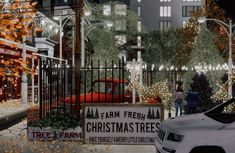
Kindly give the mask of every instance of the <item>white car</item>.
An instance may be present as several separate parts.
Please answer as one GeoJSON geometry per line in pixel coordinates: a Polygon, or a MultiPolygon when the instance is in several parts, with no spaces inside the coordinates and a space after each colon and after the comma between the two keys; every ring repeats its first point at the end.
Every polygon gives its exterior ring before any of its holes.
{"type": "Polygon", "coordinates": [[[155,143],[156,149],[156,153],[235,153],[235,98],[228,101],[219,105],[208,111],[204,113],[189,115],[173,118],[163,121],[158,130],[155,143]]]}

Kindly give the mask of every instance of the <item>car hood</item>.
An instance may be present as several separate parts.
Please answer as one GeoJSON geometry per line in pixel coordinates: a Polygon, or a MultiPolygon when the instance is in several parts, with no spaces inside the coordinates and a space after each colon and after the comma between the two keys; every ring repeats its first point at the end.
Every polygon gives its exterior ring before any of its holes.
{"type": "Polygon", "coordinates": [[[190,130],[198,130],[202,129],[204,130],[211,129],[209,130],[215,129],[219,129],[223,127],[224,125],[224,124],[217,121],[211,118],[210,118],[203,113],[198,114],[188,115],[187,115],[179,117],[171,118],[164,121],[163,120],[162,126],[163,126],[168,129],[172,131],[179,132],[190,130]]]}

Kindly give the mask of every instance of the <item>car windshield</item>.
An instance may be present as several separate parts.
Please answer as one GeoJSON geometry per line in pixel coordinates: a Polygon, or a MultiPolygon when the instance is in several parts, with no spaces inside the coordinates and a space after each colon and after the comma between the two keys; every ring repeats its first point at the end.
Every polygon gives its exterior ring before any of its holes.
{"type": "Polygon", "coordinates": [[[93,85],[93,92],[101,93],[105,93],[105,92],[109,94],[110,93],[112,92],[112,82],[95,82],[93,85]]]}
{"type": "Polygon", "coordinates": [[[232,99],[219,105],[206,112],[205,115],[219,122],[227,124],[225,123],[231,123],[235,121],[235,99],[232,99]]]}
{"type": "Polygon", "coordinates": [[[118,83],[114,82],[112,85],[112,82],[100,82],[102,81],[98,82],[98,81],[94,83],[93,86],[93,90],[92,92],[100,93],[104,93],[106,92],[107,94],[111,94],[113,91],[113,94],[122,94],[124,89],[124,93],[125,95],[127,91],[126,90],[127,83],[118,83]]]}

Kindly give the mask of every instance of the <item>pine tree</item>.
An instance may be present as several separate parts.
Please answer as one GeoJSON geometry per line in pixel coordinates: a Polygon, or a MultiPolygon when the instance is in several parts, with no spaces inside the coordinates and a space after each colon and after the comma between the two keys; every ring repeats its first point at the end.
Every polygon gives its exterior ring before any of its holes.
{"type": "Polygon", "coordinates": [[[98,109],[96,109],[95,116],[96,119],[100,118],[99,117],[98,109]]]}
{"type": "MultiPolygon", "coordinates": [[[[225,15],[225,11],[221,8],[218,5],[215,0],[202,0],[202,8],[198,12],[194,12],[192,16],[188,21],[186,25],[180,28],[178,28],[178,31],[179,39],[182,44],[178,54],[182,56],[176,57],[180,59],[179,61],[181,65],[186,65],[189,60],[190,60],[189,56],[192,50],[193,44],[195,39],[197,35],[198,29],[201,25],[198,22],[198,18],[210,18],[217,19],[226,23],[228,23],[228,19],[225,15]]],[[[227,39],[228,39],[227,35],[226,33],[221,31],[221,25],[215,22],[216,21],[212,21],[206,23],[212,32],[214,32],[218,34],[213,41],[220,53],[223,53],[228,43],[227,39]]]]}
{"type": "Polygon", "coordinates": [[[156,119],[159,119],[160,118],[160,114],[158,109],[157,108],[156,119]]]}
{"type": "Polygon", "coordinates": [[[155,116],[154,109],[152,109],[151,118],[151,119],[155,119],[155,116]]]}
{"type": "Polygon", "coordinates": [[[216,48],[213,41],[215,37],[215,35],[204,26],[202,26],[197,36],[191,53],[189,57],[190,59],[189,63],[188,64],[189,70],[196,69],[196,71],[189,71],[184,74],[184,84],[186,84],[186,89],[188,88],[191,82],[192,77],[197,73],[201,74],[202,73],[206,76],[209,81],[210,85],[214,88],[213,89],[219,88],[216,86],[216,82],[220,80],[225,73],[225,70],[216,70],[216,66],[217,68],[219,64],[221,68],[224,63],[223,58],[219,55],[219,51],[216,48]]]}
{"type": "Polygon", "coordinates": [[[150,107],[148,111],[147,118],[150,119],[151,117],[151,112],[150,107]]]}
{"type": "Polygon", "coordinates": [[[90,113],[90,109],[89,106],[86,114],[86,118],[90,118],[91,114],[90,113]]]}
{"type": "Polygon", "coordinates": [[[196,109],[200,112],[206,111],[207,110],[211,108],[212,106],[213,108],[212,98],[211,100],[212,93],[212,89],[209,84],[209,82],[207,78],[204,74],[196,74],[192,79],[196,89],[199,93],[199,98],[198,109],[196,109]]]}
{"type": "Polygon", "coordinates": [[[93,109],[91,109],[90,119],[91,117],[93,120],[95,116],[94,115],[93,109]]]}

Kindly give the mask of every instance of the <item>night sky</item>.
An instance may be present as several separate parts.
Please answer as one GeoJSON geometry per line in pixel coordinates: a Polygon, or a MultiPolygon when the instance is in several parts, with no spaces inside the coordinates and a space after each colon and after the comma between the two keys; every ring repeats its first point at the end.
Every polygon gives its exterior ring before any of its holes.
{"type": "Polygon", "coordinates": [[[226,11],[226,15],[232,19],[234,23],[235,21],[235,0],[216,0],[221,7],[222,8],[226,11]]]}

